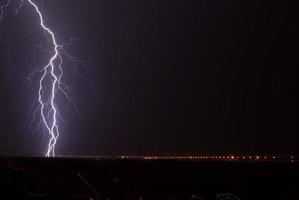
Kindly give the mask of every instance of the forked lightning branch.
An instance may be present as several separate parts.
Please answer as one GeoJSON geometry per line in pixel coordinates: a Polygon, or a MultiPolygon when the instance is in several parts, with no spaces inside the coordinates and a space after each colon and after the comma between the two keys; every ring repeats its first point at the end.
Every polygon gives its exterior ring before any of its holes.
{"type": "MultiPolygon", "coordinates": [[[[38,70],[41,75],[39,79],[38,100],[38,110],[43,128],[45,129],[49,137],[48,144],[45,156],[50,157],[55,156],[55,148],[60,134],[61,128],[59,125],[58,114],[58,107],[56,99],[57,97],[57,93],[60,92],[64,95],[66,99],[72,103],[74,103],[70,97],[65,85],[62,83],[63,69],[63,58],[62,60],[63,45],[58,44],[56,39],[55,34],[47,25],[44,20],[44,17],[37,3],[32,0],[19,0],[19,6],[15,9],[16,13],[22,8],[25,4],[29,6],[39,19],[39,23],[40,27],[50,39],[51,47],[51,56],[46,65],[38,70]]],[[[1,5],[0,16],[0,21],[3,20],[6,11],[10,4],[12,0],[9,0],[5,5],[1,5]]]]}

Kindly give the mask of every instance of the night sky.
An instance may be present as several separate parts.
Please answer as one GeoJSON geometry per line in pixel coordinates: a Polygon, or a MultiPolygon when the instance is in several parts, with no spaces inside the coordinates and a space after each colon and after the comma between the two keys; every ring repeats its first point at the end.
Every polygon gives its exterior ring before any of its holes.
{"type": "MultiPolygon", "coordinates": [[[[65,80],[76,92],[75,98],[83,117],[78,114],[60,98],[61,113],[65,122],[57,147],[57,154],[96,155],[144,154],[199,154],[203,153],[220,154],[240,153],[299,154],[298,130],[298,102],[297,93],[299,57],[298,52],[299,19],[297,6],[285,1],[276,2],[255,0],[241,1],[205,0],[128,0],[35,0],[42,9],[47,24],[55,33],[59,43],[68,42],[71,37],[77,38],[67,50],[72,55],[84,61],[85,67],[73,67],[71,62],[66,61],[64,66],[65,80]],[[89,81],[84,80],[83,76],[87,77],[89,81]]],[[[26,3],[17,15],[13,12],[18,2],[14,1],[1,24],[0,37],[10,43],[10,51],[3,41],[0,45],[0,154],[17,155],[29,155],[46,152],[47,136],[39,129],[34,131],[37,125],[27,126],[32,116],[26,114],[37,96],[38,75],[33,77],[31,83],[25,76],[35,68],[46,63],[49,55],[40,48],[39,43],[49,49],[49,43],[38,25],[38,17],[26,3]],[[7,72],[9,60],[11,68],[7,72]]],[[[0,0],[1,5],[7,1],[0,0]]]]}

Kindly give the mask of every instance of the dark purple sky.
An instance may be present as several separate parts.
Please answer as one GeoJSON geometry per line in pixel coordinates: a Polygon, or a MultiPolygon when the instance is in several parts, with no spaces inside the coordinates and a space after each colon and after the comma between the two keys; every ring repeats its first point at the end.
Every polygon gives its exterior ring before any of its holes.
{"type": "MultiPolygon", "coordinates": [[[[46,23],[55,33],[59,43],[67,42],[72,36],[78,38],[69,49],[69,53],[85,61],[86,69],[79,68],[79,72],[88,77],[93,87],[78,77],[70,62],[66,62],[64,66],[66,82],[76,89],[78,105],[85,118],[79,117],[72,108],[61,111],[66,121],[56,151],[61,154],[102,155],[158,153],[265,153],[298,154],[298,100],[297,96],[298,72],[298,6],[283,2],[252,0],[248,1],[198,0],[183,1],[169,0],[133,0],[129,1],[117,0],[46,0],[38,1],[46,18],[46,23]]],[[[9,81],[5,82],[7,61],[7,49],[5,43],[0,43],[0,83],[6,83],[0,87],[0,153],[30,155],[31,151],[44,153],[47,140],[41,131],[32,133],[33,128],[25,128],[21,125],[30,119],[25,115],[32,103],[37,97],[37,76],[32,83],[22,77],[29,73],[33,67],[44,64],[49,57],[35,45],[42,44],[49,49],[47,41],[38,25],[38,18],[26,4],[17,15],[12,11],[17,2],[13,3],[1,25],[0,37],[10,42],[11,73],[9,81]]],[[[61,101],[59,106],[66,107],[65,102],[61,101]]],[[[7,1],[0,0],[1,5],[7,1]]]]}

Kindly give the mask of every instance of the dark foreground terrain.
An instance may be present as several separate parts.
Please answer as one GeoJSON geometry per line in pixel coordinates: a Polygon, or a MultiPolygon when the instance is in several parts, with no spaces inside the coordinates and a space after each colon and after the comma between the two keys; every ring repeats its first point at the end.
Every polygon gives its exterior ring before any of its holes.
{"type": "Polygon", "coordinates": [[[0,160],[0,190],[1,194],[0,199],[78,199],[121,200],[132,199],[141,200],[154,199],[175,200],[184,199],[189,200],[193,199],[212,200],[233,200],[238,199],[247,200],[266,199],[264,200],[281,199],[285,200],[292,199],[299,199],[299,167],[297,162],[252,162],[230,161],[212,161],[138,160],[104,159],[100,159],[40,158],[8,158],[2,157],[0,160]]]}

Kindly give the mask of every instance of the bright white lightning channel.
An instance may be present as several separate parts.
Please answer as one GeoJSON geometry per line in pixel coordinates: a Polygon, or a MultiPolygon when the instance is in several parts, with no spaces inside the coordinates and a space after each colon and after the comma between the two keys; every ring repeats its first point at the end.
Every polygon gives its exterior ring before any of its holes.
{"type": "Polygon", "coordinates": [[[43,17],[38,7],[32,0],[28,0],[29,4],[34,7],[35,10],[39,17],[40,21],[40,25],[44,31],[50,35],[53,44],[54,52],[49,62],[43,69],[43,73],[39,82],[39,94],[40,112],[43,122],[43,123],[47,130],[50,136],[50,139],[48,145],[48,149],[46,155],[47,157],[51,156],[55,156],[55,146],[57,142],[59,135],[59,127],[57,123],[57,109],[55,103],[55,98],[57,90],[59,86],[62,75],[62,67],[61,69],[62,62],[62,58],[59,53],[60,44],[59,46],[56,41],[55,35],[44,23],[43,17]],[[49,74],[53,78],[50,89],[51,91],[50,99],[50,103],[46,101],[43,97],[44,89],[43,82],[44,84],[45,79],[49,74]],[[57,75],[55,73],[57,67],[61,74],[57,75]],[[47,109],[46,108],[48,104],[51,108],[47,109]]]}
{"type": "MultiPolygon", "coordinates": [[[[62,80],[63,72],[62,67],[63,61],[62,56],[66,56],[66,58],[73,62],[75,67],[77,63],[84,66],[83,61],[77,59],[69,55],[64,48],[66,46],[70,46],[74,38],[71,39],[69,43],[58,44],[56,39],[55,34],[44,22],[44,18],[40,9],[37,5],[33,0],[19,0],[20,2],[19,6],[15,10],[16,14],[26,2],[35,12],[39,18],[39,23],[42,30],[49,36],[52,50],[49,51],[51,56],[49,60],[45,66],[41,68],[30,73],[27,78],[31,81],[31,76],[37,72],[41,73],[41,76],[39,80],[38,99],[38,106],[35,108],[34,104],[30,110],[34,110],[33,117],[29,124],[29,126],[35,121],[37,113],[40,113],[41,118],[40,123],[49,136],[47,151],[45,155],[47,157],[55,157],[55,149],[60,133],[60,127],[58,122],[62,120],[58,112],[56,101],[57,101],[57,91],[65,97],[67,101],[73,105],[76,111],[80,116],[84,117],[80,112],[75,102],[71,97],[72,89],[65,84],[62,80]]],[[[5,5],[0,6],[0,23],[5,15],[5,11],[13,0],[9,0],[5,5]]],[[[80,78],[90,84],[84,75],[77,73],[80,78]]]]}

